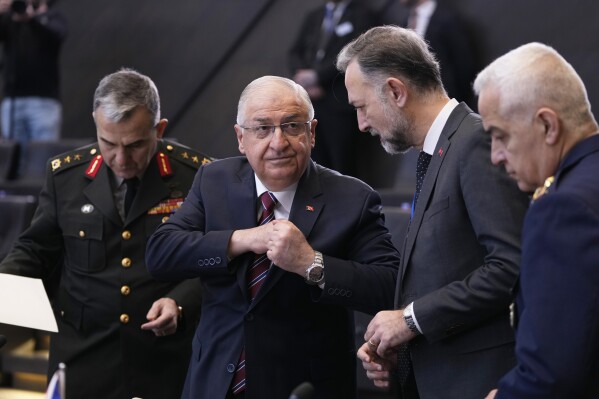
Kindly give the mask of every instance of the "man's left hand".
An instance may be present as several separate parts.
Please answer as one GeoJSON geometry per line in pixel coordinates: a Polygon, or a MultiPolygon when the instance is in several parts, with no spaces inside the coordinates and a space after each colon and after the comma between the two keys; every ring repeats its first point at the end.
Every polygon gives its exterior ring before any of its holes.
{"type": "Polygon", "coordinates": [[[179,314],[179,309],[175,300],[168,298],[162,298],[154,302],[146,317],[150,321],[140,326],[144,330],[152,330],[156,336],[164,336],[174,334],[177,330],[179,314]]]}
{"type": "Polygon", "coordinates": [[[376,314],[369,324],[364,336],[365,341],[370,342],[376,347],[376,353],[381,357],[385,358],[389,351],[395,351],[400,344],[405,343],[416,337],[416,334],[410,330],[405,321],[403,314],[403,310],[394,310],[392,311],[382,311],[376,314]]]}

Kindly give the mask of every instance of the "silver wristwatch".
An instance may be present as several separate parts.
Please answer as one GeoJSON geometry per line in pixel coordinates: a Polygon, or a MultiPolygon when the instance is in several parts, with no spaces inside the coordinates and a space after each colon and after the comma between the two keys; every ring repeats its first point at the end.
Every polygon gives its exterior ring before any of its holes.
{"type": "Polygon", "coordinates": [[[404,319],[409,329],[414,333],[418,335],[422,334],[421,333],[418,328],[415,322],[413,314],[413,304],[410,304],[404,309],[403,314],[404,319]]]}
{"type": "Polygon", "coordinates": [[[306,269],[305,279],[308,284],[312,285],[316,285],[320,284],[324,282],[324,266],[322,253],[315,251],[315,255],[313,263],[306,269]]]}

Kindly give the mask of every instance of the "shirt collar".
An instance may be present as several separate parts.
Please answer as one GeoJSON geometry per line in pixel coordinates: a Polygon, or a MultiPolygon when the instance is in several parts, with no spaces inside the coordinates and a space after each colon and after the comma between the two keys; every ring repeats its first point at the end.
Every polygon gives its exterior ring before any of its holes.
{"type": "MultiPolygon", "coordinates": [[[[276,197],[278,202],[278,206],[282,207],[287,215],[290,215],[291,208],[298,184],[297,182],[280,191],[270,191],[276,197]]],[[[256,193],[258,198],[263,192],[269,191],[264,184],[259,179],[254,173],[256,185],[256,193]]]]}
{"type": "Polygon", "coordinates": [[[423,146],[423,151],[430,155],[432,155],[434,152],[442,131],[450,115],[454,109],[458,104],[456,99],[452,98],[442,109],[437,116],[433,122],[426,135],[425,140],[423,146]]]}

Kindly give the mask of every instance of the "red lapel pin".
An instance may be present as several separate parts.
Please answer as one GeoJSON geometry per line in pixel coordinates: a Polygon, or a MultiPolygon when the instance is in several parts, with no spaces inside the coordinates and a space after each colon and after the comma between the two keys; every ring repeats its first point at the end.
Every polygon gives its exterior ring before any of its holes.
{"type": "Polygon", "coordinates": [[[314,212],[314,207],[310,205],[307,205],[306,207],[306,211],[313,212],[314,212]]]}
{"type": "Polygon", "coordinates": [[[441,157],[442,156],[444,151],[443,148],[440,148],[438,152],[438,155],[441,157]]]}

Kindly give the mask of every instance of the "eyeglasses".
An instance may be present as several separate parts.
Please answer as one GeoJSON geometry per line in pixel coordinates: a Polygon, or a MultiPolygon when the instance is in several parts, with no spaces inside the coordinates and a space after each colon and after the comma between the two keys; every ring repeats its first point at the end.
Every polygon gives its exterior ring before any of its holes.
{"type": "Polygon", "coordinates": [[[244,126],[240,125],[241,128],[252,132],[257,139],[265,139],[271,136],[275,131],[277,127],[280,127],[282,131],[286,136],[293,137],[298,137],[306,132],[306,126],[312,122],[310,121],[306,122],[293,122],[283,123],[279,125],[268,125],[248,126],[244,126]]]}

